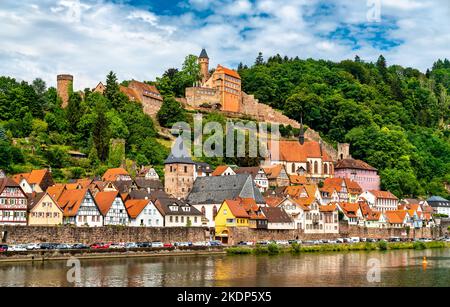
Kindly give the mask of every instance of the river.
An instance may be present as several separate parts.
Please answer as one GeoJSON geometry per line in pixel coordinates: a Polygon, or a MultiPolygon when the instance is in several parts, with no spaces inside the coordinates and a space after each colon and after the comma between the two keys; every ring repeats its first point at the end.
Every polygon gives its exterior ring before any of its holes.
{"type": "Polygon", "coordinates": [[[0,263],[0,286],[111,286],[115,287],[129,286],[133,287],[144,286],[150,287],[171,286],[233,286],[240,287],[253,286],[257,287],[280,286],[450,286],[450,249],[437,249],[433,250],[404,250],[359,252],[304,253],[300,255],[287,254],[271,256],[238,255],[162,257],[156,258],[136,258],[81,260],[80,280],[73,283],[67,282],[67,273],[70,268],[65,261],[55,261],[32,263],[0,263]],[[427,265],[423,264],[423,256],[427,257],[427,265]]]}

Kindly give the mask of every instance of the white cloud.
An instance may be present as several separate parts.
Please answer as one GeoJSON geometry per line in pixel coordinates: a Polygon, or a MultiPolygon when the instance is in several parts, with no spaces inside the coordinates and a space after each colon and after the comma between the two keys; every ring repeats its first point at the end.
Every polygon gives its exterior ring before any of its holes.
{"type": "Polygon", "coordinates": [[[118,3],[109,3],[103,0],[59,0],[30,0],[24,1],[2,0],[0,7],[0,18],[3,22],[0,31],[0,74],[30,81],[36,77],[41,77],[51,85],[55,85],[56,73],[70,73],[75,75],[75,88],[93,87],[111,70],[115,71],[120,79],[152,80],[169,67],[180,67],[185,55],[191,53],[197,54],[203,46],[207,48],[212,64],[237,65],[240,61],[250,65],[260,50],[267,57],[276,53],[301,58],[322,58],[336,61],[360,55],[364,60],[373,61],[383,52],[389,63],[417,67],[425,71],[438,58],[449,57],[450,27],[448,21],[450,6],[446,0],[381,0],[382,24],[389,23],[393,28],[380,34],[387,41],[394,39],[403,43],[389,50],[378,51],[369,41],[376,34],[377,28],[363,29],[374,24],[367,23],[366,16],[368,8],[366,1],[342,0],[338,2],[327,0],[261,0],[251,2],[247,0],[223,1],[186,0],[193,10],[178,16],[160,15],[154,12],[118,3]],[[339,28],[348,29],[347,39],[329,36],[339,28]],[[360,49],[354,51],[349,41],[357,37],[360,49]],[[206,10],[213,11],[212,15],[200,18],[197,12],[206,10]],[[329,5],[325,13],[316,8],[329,5]]]}

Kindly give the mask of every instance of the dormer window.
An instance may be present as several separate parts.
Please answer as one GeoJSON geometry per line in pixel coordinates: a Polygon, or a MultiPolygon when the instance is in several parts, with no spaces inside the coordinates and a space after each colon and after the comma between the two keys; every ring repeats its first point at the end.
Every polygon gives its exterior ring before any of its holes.
{"type": "Polygon", "coordinates": [[[178,211],[178,207],[175,203],[174,205],[171,205],[170,208],[171,211],[178,211]]]}

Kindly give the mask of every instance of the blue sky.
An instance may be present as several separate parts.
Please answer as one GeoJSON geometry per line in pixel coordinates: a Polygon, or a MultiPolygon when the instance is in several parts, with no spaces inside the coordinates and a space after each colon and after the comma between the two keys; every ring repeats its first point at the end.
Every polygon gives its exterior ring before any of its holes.
{"type": "Polygon", "coordinates": [[[209,0],[168,0],[160,1],[128,0],[25,0],[21,1],[1,0],[0,5],[0,75],[9,75],[21,80],[31,80],[36,77],[41,77],[50,85],[55,85],[56,73],[70,73],[75,75],[75,88],[94,87],[99,81],[103,81],[108,71],[114,70],[120,79],[153,80],[169,67],[180,67],[185,56],[190,53],[198,54],[203,47],[207,49],[212,65],[222,64],[235,68],[239,62],[251,65],[260,50],[266,57],[277,53],[294,57],[323,59],[337,61],[352,58],[357,54],[365,61],[375,61],[381,52],[387,59],[388,63],[416,67],[424,71],[438,58],[450,57],[450,1],[446,0],[209,0]]]}

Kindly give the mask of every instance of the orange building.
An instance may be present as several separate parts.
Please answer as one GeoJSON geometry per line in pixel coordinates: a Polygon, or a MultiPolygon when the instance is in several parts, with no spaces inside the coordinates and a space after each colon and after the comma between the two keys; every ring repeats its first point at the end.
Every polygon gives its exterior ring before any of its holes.
{"type": "Polygon", "coordinates": [[[216,69],[210,77],[209,72],[209,58],[204,48],[199,57],[199,64],[201,69],[202,79],[202,83],[200,89],[198,87],[199,93],[203,93],[202,89],[210,89],[214,90],[213,93],[207,93],[212,97],[201,97],[200,100],[212,100],[208,102],[220,104],[222,111],[235,112],[240,112],[240,106],[242,101],[241,78],[237,71],[218,65],[216,69]],[[219,98],[219,101],[211,101],[219,98]]]}

